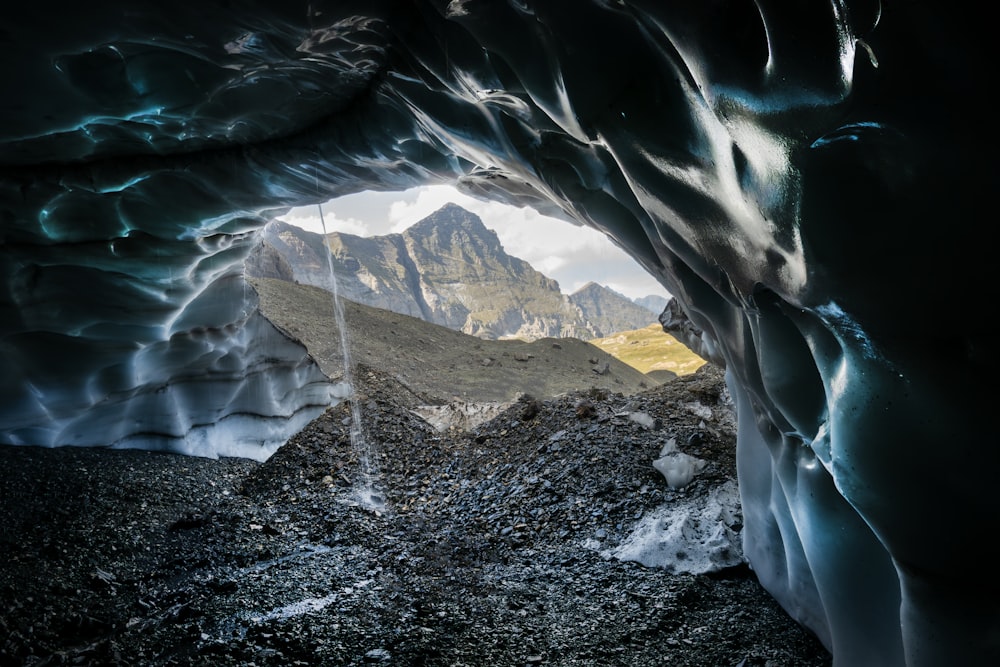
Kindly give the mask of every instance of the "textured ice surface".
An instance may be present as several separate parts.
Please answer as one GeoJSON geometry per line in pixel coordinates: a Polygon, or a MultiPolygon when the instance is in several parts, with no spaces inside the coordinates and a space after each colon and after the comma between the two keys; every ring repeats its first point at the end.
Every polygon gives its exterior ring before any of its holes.
{"type": "Polygon", "coordinates": [[[418,406],[411,411],[426,421],[438,431],[446,431],[453,428],[464,430],[471,430],[491,420],[513,405],[508,402],[495,402],[473,403],[454,401],[445,405],[428,405],[418,406]]]}
{"type": "Polygon", "coordinates": [[[743,563],[739,536],[734,529],[740,521],[739,494],[735,484],[727,483],[714,491],[710,496],[664,505],[642,518],[632,532],[619,546],[607,551],[606,555],[620,560],[637,562],[649,567],[658,567],[677,573],[705,574],[743,563]]]}
{"type": "Polygon", "coordinates": [[[681,488],[690,483],[697,474],[703,470],[706,465],[705,461],[676,450],[676,438],[670,438],[663,446],[657,459],[652,462],[653,467],[663,475],[670,488],[681,488]]]}
{"type": "MultiPolygon", "coordinates": [[[[71,445],[155,449],[208,457],[237,456],[263,460],[343,394],[318,369],[301,344],[276,329],[255,310],[256,296],[237,272],[222,275],[203,286],[178,285],[173,292],[193,291],[179,304],[173,304],[159,291],[150,294],[138,285],[148,286],[150,279],[104,268],[91,284],[70,265],[72,252],[64,251],[62,265],[22,267],[0,262],[0,269],[14,268],[8,282],[33,281],[32,302],[17,312],[18,301],[3,308],[7,316],[0,367],[5,382],[0,392],[5,407],[1,436],[6,443],[48,446],[71,445]],[[105,279],[118,281],[111,293],[101,292],[99,283],[105,279]],[[151,313],[170,318],[167,322],[150,321],[151,313]]],[[[54,256],[57,252],[47,247],[44,254],[54,256]]]]}
{"type": "Polygon", "coordinates": [[[681,452],[670,452],[662,455],[657,459],[653,461],[653,467],[662,474],[671,488],[681,488],[690,483],[693,479],[705,466],[705,461],[681,452]]]}
{"type": "Polygon", "coordinates": [[[984,539],[1000,515],[994,479],[1000,464],[994,422],[997,333],[991,319],[1000,288],[994,274],[998,227],[991,222],[996,175],[989,24],[959,7],[925,1],[667,2],[648,0],[437,0],[173,5],[97,0],[85,3],[17,3],[4,12],[0,91],[0,439],[8,443],[138,445],[202,453],[265,452],[328,398],[329,387],[300,349],[252,315],[253,295],[242,287],[238,267],[261,226],[279,210],[357,191],[456,180],[470,193],[532,207],[604,231],[661,281],[688,317],[700,351],[726,367],[739,413],[738,456],[746,554],[765,587],[830,646],[838,665],[1000,664],[1000,586],[981,563],[984,539]]]}

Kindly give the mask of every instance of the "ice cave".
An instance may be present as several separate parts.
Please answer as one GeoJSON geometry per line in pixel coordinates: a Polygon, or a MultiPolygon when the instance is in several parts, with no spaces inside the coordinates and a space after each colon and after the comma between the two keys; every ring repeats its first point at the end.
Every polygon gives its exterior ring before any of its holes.
{"type": "Polygon", "coordinates": [[[738,449],[745,550],[757,577],[793,617],[819,635],[839,665],[1000,665],[1000,584],[984,562],[1000,511],[993,487],[1000,462],[992,411],[998,403],[991,308],[1000,298],[993,270],[998,227],[989,220],[996,176],[987,20],[963,8],[929,1],[854,0],[665,2],[654,0],[334,0],[191,3],[95,1],[8,4],[1,14],[0,131],[0,441],[10,445],[142,447],[207,456],[265,456],[324,408],[333,388],[303,349],[259,316],[240,271],[261,227],[282,210],[364,190],[398,190],[418,184],[456,182],[468,193],[535,209],[602,230],[663,283],[700,334],[699,349],[726,368],[740,423],[738,449]]]}

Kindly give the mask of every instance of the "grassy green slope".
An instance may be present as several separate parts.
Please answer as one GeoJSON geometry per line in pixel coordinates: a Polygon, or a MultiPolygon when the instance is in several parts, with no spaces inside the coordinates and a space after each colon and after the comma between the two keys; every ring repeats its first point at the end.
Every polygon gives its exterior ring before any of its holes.
{"type": "Polygon", "coordinates": [[[645,328],[617,333],[610,336],[589,341],[593,345],[644,373],[657,370],[667,370],[680,375],[692,373],[706,362],[669,334],[665,333],[659,324],[653,324],[645,328]]]}

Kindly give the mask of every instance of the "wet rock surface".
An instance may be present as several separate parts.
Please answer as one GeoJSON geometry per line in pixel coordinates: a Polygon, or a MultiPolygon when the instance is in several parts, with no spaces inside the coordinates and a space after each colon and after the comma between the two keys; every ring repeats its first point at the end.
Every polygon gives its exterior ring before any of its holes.
{"type": "Polygon", "coordinates": [[[609,554],[655,509],[703,498],[735,478],[733,423],[720,373],[709,368],[631,397],[595,390],[544,400],[524,397],[502,415],[470,431],[437,431],[404,407],[390,378],[364,368],[357,375],[365,435],[377,447],[384,512],[359,506],[355,492],[359,466],[349,440],[350,412],[346,404],[330,409],[263,464],[233,458],[215,461],[141,452],[76,449],[0,448],[0,497],[0,664],[21,665],[766,665],[830,665],[830,657],[814,638],[788,618],[743,564],[700,576],[619,561],[609,554]],[[651,464],[671,438],[679,451],[707,462],[690,484],[673,490],[651,464]]]}

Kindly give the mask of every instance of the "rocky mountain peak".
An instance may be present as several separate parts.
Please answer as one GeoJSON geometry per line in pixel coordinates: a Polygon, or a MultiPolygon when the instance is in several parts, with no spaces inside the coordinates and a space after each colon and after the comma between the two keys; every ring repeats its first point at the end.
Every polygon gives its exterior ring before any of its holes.
{"type": "Polygon", "coordinates": [[[485,256],[496,256],[505,254],[496,232],[488,228],[477,215],[453,203],[448,203],[416,223],[403,232],[403,236],[419,244],[450,250],[458,246],[468,246],[485,256]]]}
{"type": "MultiPolygon", "coordinates": [[[[593,281],[590,281],[573,293],[573,297],[581,297],[589,295],[603,294],[607,292],[618,293],[593,281]]],[[[619,295],[625,298],[624,295],[619,295]]]]}
{"type": "MultiPolygon", "coordinates": [[[[655,322],[655,317],[612,290],[592,282],[571,296],[563,295],[557,282],[539,272],[523,260],[506,253],[495,231],[488,229],[477,215],[451,202],[400,233],[365,238],[335,232],[328,235],[340,293],[350,300],[422,319],[483,338],[512,338],[573,337],[588,339],[619,331],[641,328],[655,322]]],[[[330,283],[321,236],[288,225],[271,226],[265,238],[291,267],[296,282],[327,288],[330,283]]],[[[263,253],[246,267],[251,276],[268,268],[267,277],[276,277],[277,259],[263,253]]]]}
{"type": "Polygon", "coordinates": [[[489,232],[478,215],[450,201],[409,228],[412,229],[445,229],[449,227],[461,227],[478,231],[489,232]]]}
{"type": "Polygon", "coordinates": [[[569,298],[596,330],[602,331],[605,336],[618,331],[643,328],[649,324],[652,313],[632,301],[628,297],[598,283],[591,281],[573,293],[569,298]]]}

